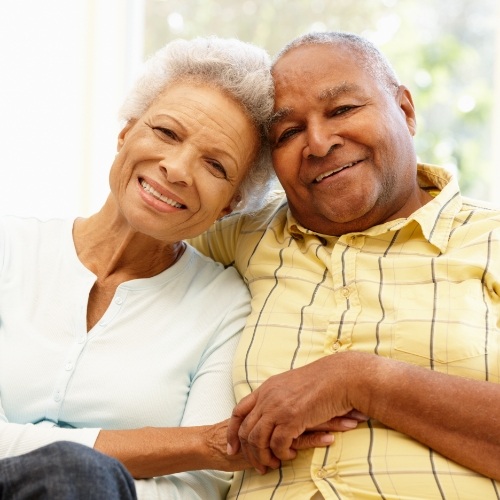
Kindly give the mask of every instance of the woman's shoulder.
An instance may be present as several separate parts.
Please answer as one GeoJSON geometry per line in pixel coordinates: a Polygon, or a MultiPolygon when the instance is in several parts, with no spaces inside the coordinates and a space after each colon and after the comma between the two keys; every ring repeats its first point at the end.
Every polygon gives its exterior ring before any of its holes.
{"type": "Polygon", "coordinates": [[[235,268],[231,265],[225,265],[216,261],[210,257],[205,255],[190,244],[186,243],[186,253],[190,260],[189,264],[190,268],[196,267],[197,271],[203,271],[208,276],[214,276],[223,275],[226,279],[235,280],[241,282],[242,280],[235,268]]]}
{"type": "Polygon", "coordinates": [[[31,234],[34,235],[45,233],[51,233],[64,231],[71,227],[72,222],[67,220],[54,218],[46,219],[39,218],[35,216],[28,216],[4,215],[0,217],[0,226],[4,232],[14,235],[15,234],[20,234],[24,236],[31,234]]]}
{"type": "Polygon", "coordinates": [[[187,244],[186,253],[189,260],[188,266],[193,276],[200,282],[204,282],[206,286],[230,287],[233,289],[242,289],[246,290],[246,286],[237,270],[231,265],[224,265],[203,254],[191,245],[187,244]]]}

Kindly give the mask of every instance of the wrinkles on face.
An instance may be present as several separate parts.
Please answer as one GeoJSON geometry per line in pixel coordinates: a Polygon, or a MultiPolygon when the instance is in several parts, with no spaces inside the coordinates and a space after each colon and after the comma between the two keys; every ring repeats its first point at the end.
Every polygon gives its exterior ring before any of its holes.
{"type": "Polygon", "coordinates": [[[119,141],[119,153],[111,172],[110,179],[112,190],[123,214],[131,225],[160,239],[185,239],[196,235],[207,229],[218,217],[227,213],[229,206],[250,166],[258,144],[258,135],[255,127],[241,106],[224,92],[208,85],[179,82],[166,88],[154,101],[144,115],[122,131],[119,141]],[[153,189],[144,189],[144,180],[153,189]],[[172,199],[182,205],[167,203],[172,199]]]}
{"type": "Polygon", "coordinates": [[[273,141],[273,163],[280,182],[286,192],[292,212],[304,226],[322,233],[336,235],[364,229],[387,220],[396,213],[403,216],[415,208],[413,203],[409,202],[419,190],[416,181],[416,157],[412,141],[414,118],[414,112],[409,93],[405,91],[390,96],[381,82],[376,82],[348,49],[323,45],[310,45],[293,49],[282,57],[274,66],[273,73],[275,84],[275,118],[271,128],[273,141]]]}

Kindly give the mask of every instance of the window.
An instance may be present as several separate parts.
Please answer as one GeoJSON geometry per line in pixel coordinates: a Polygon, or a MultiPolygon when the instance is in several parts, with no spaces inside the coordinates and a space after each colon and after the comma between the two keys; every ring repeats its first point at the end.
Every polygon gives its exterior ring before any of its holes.
{"type": "Polygon", "coordinates": [[[373,40],[390,59],[401,79],[413,92],[418,113],[417,152],[423,161],[445,165],[457,172],[463,191],[471,196],[500,200],[500,155],[496,144],[500,138],[500,4],[497,0],[346,0],[185,0],[178,2],[163,0],[43,0],[19,0],[15,2],[0,2],[0,61],[2,72],[0,99],[0,133],[2,148],[2,181],[0,185],[0,213],[70,217],[90,214],[101,206],[108,192],[108,173],[116,150],[116,139],[120,126],[116,119],[119,105],[141,61],[155,50],[173,38],[212,34],[234,36],[261,45],[273,55],[289,40],[306,31],[336,29],[362,34],[373,40]]]}

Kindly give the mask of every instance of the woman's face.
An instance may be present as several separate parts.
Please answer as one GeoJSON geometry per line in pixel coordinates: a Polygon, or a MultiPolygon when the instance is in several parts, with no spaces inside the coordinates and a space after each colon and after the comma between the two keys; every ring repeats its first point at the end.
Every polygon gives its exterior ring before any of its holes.
{"type": "Polygon", "coordinates": [[[198,235],[208,228],[216,219],[229,213],[232,200],[238,195],[238,188],[254,158],[259,138],[255,127],[238,103],[221,91],[208,85],[185,82],[169,85],[156,99],[139,119],[129,122],[120,133],[118,141],[118,152],[110,172],[111,191],[123,216],[133,229],[159,240],[173,242],[198,235]]]}

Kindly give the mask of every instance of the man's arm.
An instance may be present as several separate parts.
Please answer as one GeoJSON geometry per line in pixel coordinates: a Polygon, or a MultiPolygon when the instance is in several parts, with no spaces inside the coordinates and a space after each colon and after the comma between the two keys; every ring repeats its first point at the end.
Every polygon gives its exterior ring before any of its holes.
{"type": "Polygon", "coordinates": [[[451,376],[379,356],[356,352],[349,352],[328,356],[308,365],[270,378],[235,407],[228,429],[228,440],[234,452],[240,448],[255,468],[276,467],[278,460],[292,459],[296,453],[291,446],[292,439],[306,429],[335,416],[343,415],[354,408],[390,427],[415,439],[454,461],[491,478],[500,479],[500,385],[451,376]]]}

